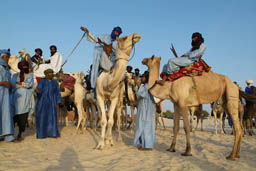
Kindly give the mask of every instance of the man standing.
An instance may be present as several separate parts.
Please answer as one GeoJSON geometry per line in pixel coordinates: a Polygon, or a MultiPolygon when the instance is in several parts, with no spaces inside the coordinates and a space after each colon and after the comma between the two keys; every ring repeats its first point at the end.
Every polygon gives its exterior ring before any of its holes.
{"type": "Polygon", "coordinates": [[[80,27],[81,30],[87,33],[86,35],[89,42],[95,43],[94,53],[93,62],[90,78],[91,85],[94,90],[96,87],[96,81],[100,73],[98,72],[101,70],[106,71],[110,71],[110,70],[113,66],[115,62],[115,52],[116,42],[116,38],[119,37],[123,30],[119,27],[115,27],[110,35],[109,34],[101,35],[97,35],[97,36],[88,31],[88,29],[84,27],[80,27]]]}
{"type": "Polygon", "coordinates": [[[53,46],[50,46],[51,58],[44,62],[47,64],[40,64],[38,68],[34,70],[34,75],[37,77],[42,77],[40,78],[44,77],[44,71],[48,69],[52,69],[55,74],[59,72],[61,70],[62,62],[62,55],[57,51],[57,47],[55,45],[51,45],[53,46]]]}
{"type": "Polygon", "coordinates": [[[136,124],[134,138],[133,145],[137,147],[138,147],[139,144],[139,149],[146,150],[151,150],[154,146],[156,140],[155,139],[155,103],[152,95],[149,93],[148,88],[148,84],[149,74],[145,73],[140,77],[142,82],[141,87],[139,84],[137,85],[139,88],[137,92],[137,96],[139,101],[138,106],[138,110],[136,120],[136,124]]]}
{"type": "Polygon", "coordinates": [[[38,94],[38,98],[36,114],[37,139],[38,138],[55,137],[55,138],[60,136],[57,125],[57,109],[59,104],[61,104],[61,97],[59,89],[58,84],[54,79],[53,81],[53,73],[54,73],[52,69],[48,69],[44,71],[45,77],[46,78],[41,79],[38,84],[36,91],[38,94]]]}
{"type": "Polygon", "coordinates": [[[13,87],[14,88],[12,84],[10,82],[11,75],[8,68],[8,63],[10,55],[10,52],[11,51],[3,49],[5,50],[0,50],[0,138],[3,139],[8,142],[14,141],[14,130],[13,115],[11,111],[10,100],[10,91],[13,87]]]}

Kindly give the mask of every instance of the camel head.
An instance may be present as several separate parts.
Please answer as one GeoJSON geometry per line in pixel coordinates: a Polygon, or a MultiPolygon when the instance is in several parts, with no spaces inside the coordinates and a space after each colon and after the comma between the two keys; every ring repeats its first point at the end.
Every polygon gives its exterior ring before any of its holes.
{"type": "Polygon", "coordinates": [[[8,64],[10,67],[12,71],[16,72],[20,72],[20,70],[18,68],[19,59],[18,56],[10,56],[8,63],[8,64]]]}
{"type": "Polygon", "coordinates": [[[120,37],[122,38],[117,38],[117,51],[120,50],[129,56],[130,56],[130,54],[132,50],[132,49],[136,43],[140,40],[141,36],[137,33],[135,33],[133,34],[128,36],[120,37]]]}
{"type": "Polygon", "coordinates": [[[27,53],[25,48],[24,48],[18,52],[21,58],[26,61],[30,63],[31,63],[31,58],[30,60],[31,56],[28,52],[27,53]]]}
{"type": "Polygon", "coordinates": [[[78,73],[69,74],[76,79],[76,83],[79,83],[77,82],[82,83],[83,82],[85,75],[83,72],[76,72],[78,73]]]}
{"type": "Polygon", "coordinates": [[[161,57],[158,57],[153,55],[151,58],[144,58],[142,62],[142,64],[147,66],[149,71],[149,76],[148,87],[151,88],[154,84],[157,79],[158,81],[159,76],[159,72],[160,64],[161,57]]]}

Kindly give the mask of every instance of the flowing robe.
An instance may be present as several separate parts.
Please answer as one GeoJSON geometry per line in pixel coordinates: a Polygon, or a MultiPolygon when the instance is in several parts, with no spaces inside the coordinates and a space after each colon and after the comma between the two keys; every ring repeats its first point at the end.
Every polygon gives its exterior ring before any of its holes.
{"type": "Polygon", "coordinates": [[[139,100],[138,106],[138,110],[136,118],[136,124],[134,138],[133,145],[136,146],[141,143],[143,149],[144,148],[153,148],[156,140],[155,139],[155,106],[153,98],[153,96],[149,93],[148,88],[148,84],[144,84],[146,85],[141,85],[141,86],[137,92],[137,96],[139,100]]]}
{"type": "Polygon", "coordinates": [[[189,56],[188,57],[184,57],[172,58],[168,60],[168,64],[164,65],[163,68],[163,72],[166,72],[168,74],[172,74],[179,71],[180,67],[185,67],[193,63],[193,62],[197,62],[199,55],[201,58],[206,49],[206,47],[204,43],[202,43],[199,48],[200,49],[193,50],[195,51],[190,51],[188,52],[189,56]]]}
{"type": "MultiPolygon", "coordinates": [[[[10,89],[4,86],[0,85],[0,137],[4,136],[6,142],[7,141],[13,141],[14,139],[14,131],[13,114],[11,110],[11,102],[10,89]]],[[[5,81],[9,81],[10,83],[11,75],[8,69],[7,70],[4,66],[0,65],[0,82],[5,81]]]]}
{"type": "Polygon", "coordinates": [[[87,40],[90,42],[95,43],[94,52],[93,57],[93,63],[90,78],[91,86],[92,88],[96,88],[96,81],[100,73],[100,69],[104,70],[105,71],[110,71],[110,70],[113,66],[115,62],[115,53],[116,41],[112,42],[111,40],[111,36],[106,34],[104,35],[97,35],[97,36],[89,32],[87,35],[87,40]],[[107,44],[109,44],[113,43],[112,48],[112,54],[108,57],[105,52],[104,47],[103,45],[99,44],[96,43],[98,41],[97,38],[99,38],[104,42],[107,44]]]}
{"type": "Polygon", "coordinates": [[[50,58],[50,63],[48,64],[40,64],[38,68],[37,69],[37,65],[34,69],[34,76],[37,77],[45,77],[44,72],[44,71],[48,69],[52,69],[54,72],[54,74],[58,73],[60,71],[62,64],[62,55],[58,52],[57,52],[52,56],[50,58]]]}
{"type": "MultiPolygon", "coordinates": [[[[33,74],[27,74],[29,75],[25,75],[24,84],[25,82],[25,87],[18,87],[20,86],[16,84],[16,88],[15,88],[13,96],[15,112],[16,116],[18,114],[22,114],[26,113],[31,114],[35,111],[35,102],[33,94],[34,88],[33,90],[34,80],[33,74]]],[[[20,81],[19,74],[15,74],[15,82],[19,82],[20,81]]]]}
{"type": "Polygon", "coordinates": [[[61,103],[61,97],[59,89],[58,84],[55,80],[48,80],[44,78],[39,81],[37,89],[38,88],[39,91],[38,96],[37,106],[36,115],[37,138],[54,137],[58,137],[60,136],[57,125],[57,112],[56,105],[61,103]]]}

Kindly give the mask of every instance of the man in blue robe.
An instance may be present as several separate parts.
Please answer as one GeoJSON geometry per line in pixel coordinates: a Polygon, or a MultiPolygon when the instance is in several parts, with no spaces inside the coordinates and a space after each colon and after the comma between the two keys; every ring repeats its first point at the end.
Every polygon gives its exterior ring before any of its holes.
{"type": "Polygon", "coordinates": [[[245,92],[249,94],[253,94],[256,89],[255,90],[255,86],[253,86],[253,80],[246,80],[247,87],[245,88],[245,92]]]}
{"type": "Polygon", "coordinates": [[[17,138],[18,142],[22,140],[21,134],[22,136],[22,132],[24,132],[27,124],[28,114],[32,114],[35,110],[35,103],[33,93],[34,78],[32,73],[29,73],[29,63],[26,61],[22,61],[18,63],[18,67],[20,70],[20,72],[14,75],[14,79],[16,84],[16,86],[14,90],[13,97],[15,113],[14,120],[15,124],[16,122],[18,123],[19,131],[17,138]]]}
{"type": "MultiPolygon", "coordinates": [[[[168,63],[163,66],[163,68],[162,72],[169,74],[172,74],[179,71],[180,67],[184,67],[188,66],[193,63],[198,61],[203,55],[206,49],[206,47],[204,43],[204,39],[200,33],[196,32],[192,34],[192,41],[191,43],[192,47],[189,52],[188,52],[184,54],[180,57],[172,58],[168,60],[168,63]]],[[[160,85],[163,85],[165,81],[166,79],[167,81],[167,76],[168,75],[164,74],[163,80],[157,81],[160,85]]]]}
{"type": "Polygon", "coordinates": [[[11,83],[11,75],[9,71],[8,64],[10,54],[9,50],[0,50],[0,138],[3,139],[8,142],[14,141],[14,130],[13,117],[13,113],[11,112],[11,108],[10,104],[11,100],[10,96],[10,92],[13,87],[11,83]]]}
{"type": "Polygon", "coordinates": [[[90,80],[92,88],[95,89],[96,87],[96,81],[100,73],[100,70],[106,71],[110,71],[110,69],[114,66],[115,62],[115,50],[117,42],[116,43],[116,38],[119,37],[123,30],[119,27],[115,27],[110,35],[109,34],[99,35],[95,35],[88,31],[88,29],[84,27],[79,27],[82,31],[86,32],[87,40],[95,44],[94,51],[93,59],[93,63],[91,71],[90,80]],[[110,51],[111,49],[112,51],[112,52],[109,57],[106,52],[110,51]],[[111,46],[105,46],[107,45],[113,45],[111,46]]]}
{"type": "Polygon", "coordinates": [[[156,141],[155,134],[155,105],[153,97],[149,92],[148,89],[148,79],[149,75],[144,73],[141,77],[141,79],[142,85],[136,84],[139,88],[137,92],[137,96],[139,101],[138,106],[138,110],[136,118],[136,124],[134,138],[133,145],[137,147],[140,146],[139,149],[146,150],[152,150],[156,141]]]}
{"type": "Polygon", "coordinates": [[[60,136],[58,129],[57,122],[58,124],[57,113],[57,109],[59,104],[61,104],[61,97],[59,88],[58,83],[54,80],[53,79],[53,72],[55,72],[51,69],[48,69],[44,71],[45,77],[39,81],[36,91],[38,93],[38,97],[36,113],[36,117],[37,137],[39,139],[49,137],[55,137],[55,138],[60,136]]]}

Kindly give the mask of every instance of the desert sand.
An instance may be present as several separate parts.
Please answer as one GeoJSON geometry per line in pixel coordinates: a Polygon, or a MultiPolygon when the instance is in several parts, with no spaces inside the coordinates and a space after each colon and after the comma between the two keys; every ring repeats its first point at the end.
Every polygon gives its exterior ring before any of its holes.
{"type": "MultiPolygon", "coordinates": [[[[105,150],[96,150],[95,148],[99,139],[100,131],[96,131],[89,129],[83,134],[75,135],[75,126],[63,127],[59,127],[61,135],[61,137],[56,139],[52,138],[40,139],[36,139],[35,129],[27,129],[24,135],[25,139],[19,143],[7,143],[3,141],[0,142],[0,170],[24,170],[35,171],[42,170],[46,171],[57,170],[124,170],[188,170],[188,171],[195,170],[239,170],[248,171],[256,169],[256,136],[250,136],[246,135],[243,139],[241,147],[241,157],[235,161],[226,160],[225,157],[230,153],[233,144],[234,136],[229,134],[221,135],[214,135],[214,121],[210,119],[204,120],[204,132],[198,131],[191,133],[192,153],[193,157],[184,157],[180,155],[185,149],[185,136],[181,119],[181,129],[177,138],[176,153],[165,152],[171,143],[173,121],[165,118],[165,122],[167,126],[166,130],[161,129],[156,132],[157,142],[153,151],[140,151],[132,145],[134,131],[128,130],[122,131],[122,143],[115,141],[115,146],[105,146],[105,150]]],[[[226,132],[230,134],[231,130],[226,121],[226,132]]],[[[116,136],[116,131],[114,131],[114,139],[116,136]]]]}

